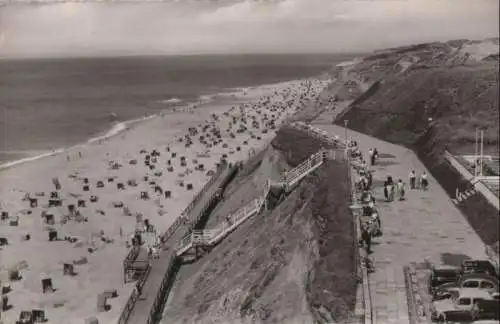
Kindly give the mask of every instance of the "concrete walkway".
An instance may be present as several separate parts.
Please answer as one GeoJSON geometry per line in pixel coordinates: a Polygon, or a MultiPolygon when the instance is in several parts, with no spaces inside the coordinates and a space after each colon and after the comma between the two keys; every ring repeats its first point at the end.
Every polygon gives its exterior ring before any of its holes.
{"type": "MultiPolygon", "coordinates": [[[[381,155],[378,165],[374,167],[374,192],[377,199],[376,204],[381,216],[383,236],[375,240],[371,257],[374,259],[375,271],[369,278],[373,305],[374,323],[385,324],[404,324],[409,322],[403,271],[403,267],[411,262],[422,262],[426,258],[436,263],[443,263],[443,255],[448,259],[458,259],[463,255],[473,258],[486,258],[484,245],[445,192],[411,150],[359,133],[349,130],[349,136],[358,141],[364,156],[368,156],[368,148],[377,148],[381,155]],[[384,202],[383,183],[387,175],[391,175],[395,181],[401,177],[407,185],[406,201],[384,202]],[[429,191],[409,190],[408,174],[412,168],[419,174],[427,170],[430,187],[429,191]]],[[[335,125],[321,125],[313,125],[332,134],[345,135],[345,128],[335,125]]]]}

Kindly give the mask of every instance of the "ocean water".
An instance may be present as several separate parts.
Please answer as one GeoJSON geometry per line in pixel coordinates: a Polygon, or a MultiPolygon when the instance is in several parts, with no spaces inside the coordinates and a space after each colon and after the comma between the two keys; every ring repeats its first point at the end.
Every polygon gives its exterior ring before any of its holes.
{"type": "Polygon", "coordinates": [[[266,55],[155,57],[136,57],[22,60],[0,60],[0,164],[84,142],[115,127],[117,123],[156,114],[172,106],[192,102],[211,94],[226,92],[235,87],[245,87],[291,80],[319,75],[339,63],[351,59],[353,55],[266,55]]]}

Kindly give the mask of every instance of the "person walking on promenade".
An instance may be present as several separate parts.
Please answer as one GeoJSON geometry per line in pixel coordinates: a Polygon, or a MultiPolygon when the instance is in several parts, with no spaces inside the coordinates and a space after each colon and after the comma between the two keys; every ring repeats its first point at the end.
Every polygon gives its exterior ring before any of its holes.
{"type": "Polygon", "coordinates": [[[388,192],[389,185],[388,180],[385,180],[384,183],[384,196],[386,201],[389,201],[389,190],[388,192]]]}
{"type": "Polygon", "coordinates": [[[140,298],[142,294],[142,288],[140,284],[140,282],[139,280],[136,284],[136,289],[138,296],[138,298],[140,298]]]}
{"type": "Polygon", "coordinates": [[[399,199],[400,201],[405,200],[405,187],[403,182],[402,179],[399,179],[397,184],[397,188],[399,196],[399,199]]]}
{"type": "Polygon", "coordinates": [[[373,183],[373,176],[371,171],[369,171],[366,173],[366,177],[368,182],[368,188],[372,188],[371,187],[373,183]]]}
{"type": "Polygon", "coordinates": [[[382,230],[380,217],[377,210],[373,208],[373,212],[370,216],[371,218],[368,224],[369,224],[370,228],[371,228],[370,233],[372,238],[378,237],[382,236],[382,230]]]}
{"type": "Polygon", "coordinates": [[[389,184],[388,188],[389,196],[389,201],[394,201],[395,192],[396,188],[394,183],[391,181],[389,184]]]}
{"type": "Polygon", "coordinates": [[[393,176],[388,175],[386,180],[384,184],[384,194],[387,202],[393,201],[394,197],[394,183],[392,177],[393,176]]]}
{"type": "Polygon", "coordinates": [[[369,190],[369,183],[368,179],[365,174],[362,178],[362,186],[364,191],[369,190]]]}
{"type": "Polygon", "coordinates": [[[422,189],[426,191],[428,188],[428,183],[427,174],[425,171],[421,174],[420,179],[420,185],[422,189]]]}
{"type": "Polygon", "coordinates": [[[362,238],[362,244],[366,247],[366,251],[368,254],[371,253],[371,235],[370,231],[368,227],[370,225],[364,225],[362,229],[361,240],[362,238]]]}
{"type": "Polygon", "coordinates": [[[411,170],[410,175],[409,173],[410,187],[412,189],[416,189],[416,175],[415,170],[411,170]]]}

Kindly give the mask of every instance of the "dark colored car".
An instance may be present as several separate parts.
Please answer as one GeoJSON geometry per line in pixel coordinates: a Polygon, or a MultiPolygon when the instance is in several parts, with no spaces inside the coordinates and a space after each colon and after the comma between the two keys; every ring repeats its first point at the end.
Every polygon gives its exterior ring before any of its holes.
{"type": "Polygon", "coordinates": [[[460,273],[459,268],[456,267],[441,266],[437,267],[433,267],[431,272],[429,286],[429,290],[432,294],[433,290],[442,284],[455,282],[460,278],[460,273]]]}
{"type": "Polygon", "coordinates": [[[489,275],[494,277],[498,277],[497,271],[496,270],[494,266],[490,261],[486,260],[465,260],[467,261],[463,261],[461,269],[462,274],[473,273],[481,273],[489,275]]]}
{"type": "Polygon", "coordinates": [[[484,300],[477,303],[477,312],[474,319],[477,320],[500,320],[500,301],[496,299],[497,300],[484,300]]]}

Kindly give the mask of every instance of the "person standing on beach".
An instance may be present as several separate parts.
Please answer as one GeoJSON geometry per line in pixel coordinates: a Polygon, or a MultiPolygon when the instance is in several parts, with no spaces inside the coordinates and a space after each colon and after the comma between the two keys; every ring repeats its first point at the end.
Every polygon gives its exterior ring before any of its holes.
{"type": "Polygon", "coordinates": [[[410,187],[411,189],[415,189],[416,181],[416,175],[415,170],[411,170],[410,175],[409,173],[410,187]]]}
{"type": "Polygon", "coordinates": [[[371,147],[369,150],[369,156],[371,163],[371,165],[374,165],[374,151],[371,147]]]}

